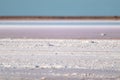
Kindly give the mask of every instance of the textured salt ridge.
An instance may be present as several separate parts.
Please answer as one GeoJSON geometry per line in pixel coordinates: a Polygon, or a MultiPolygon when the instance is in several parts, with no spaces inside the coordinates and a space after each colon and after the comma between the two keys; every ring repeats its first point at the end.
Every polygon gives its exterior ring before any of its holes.
{"type": "Polygon", "coordinates": [[[120,70],[120,56],[119,52],[120,46],[120,41],[118,40],[53,40],[55,39],[51,40],[44,39],[46,40],[39,39],[35,40],[31,39],[1,39],[0,42],[0,56],[0,66],[5,67],[9,67],[26,68],[24,67],[33,68],[37,68],[35,67],[44,68],[68,68],[93,69],[101,69],[116,70],[120,70]]]}
{"type": "Polygon", "coordinates": [[[5,51],[3,50],[8,51],[34,51],[53,52],[53,51],[56,52],[80,52],[85,51],[85,52],[89,51],[87,52],[94,51],[113,51],[117,52],[118,51],[119,53],[120,49],[119,51],[120,45],[120,41],[118,40],[60,40],[54,39],[56,40],[52,39],[54,40],[50,39],[26,39],[28,40],[24,39],[1,39],[0,42],[0,51],[5,51]]]}
{"type": "Polygon", "coordinates": [[[68,40],[46,39],[1,39],[0,42],[0,79],[3,80],[81,80],[119,80],[120,78],[120,54],[119,50],[120,46],[120,40],[71,40],[66,39],[68,40]]]}
{"type": "Polygon", "coordinates": [[[27,69],[22,69],[8,68],[4,68],[0,73],[0,79],[3,80],[119,80],[120,78],[119,72],[113,71],[109,71],[93,70],[82,70],[78,69],[80,70],[76,69],[29,69],[25,68],[27,69]],[[5,76],[1,76],[1,74],[2,72],[2,75],[6,75],[5,76]]]}

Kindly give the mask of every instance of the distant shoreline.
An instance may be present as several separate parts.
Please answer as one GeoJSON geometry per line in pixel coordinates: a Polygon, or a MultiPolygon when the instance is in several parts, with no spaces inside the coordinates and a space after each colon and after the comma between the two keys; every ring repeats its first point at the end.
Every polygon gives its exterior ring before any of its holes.
{"type": "Polygon", "coordinates": [[[120,16],[0,16],[0,20],[120,20],[120,16]]]}

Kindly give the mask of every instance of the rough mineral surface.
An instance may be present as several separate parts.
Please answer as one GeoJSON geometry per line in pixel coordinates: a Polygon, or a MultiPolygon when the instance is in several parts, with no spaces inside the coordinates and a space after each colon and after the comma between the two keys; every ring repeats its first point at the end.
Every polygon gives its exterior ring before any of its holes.
{"type": "Polygon", "coordinates": [[[120,80],[120,40],[92,40],[85,39],[87,40],[67,39],[0,39],[0,80],[120,80]]]}

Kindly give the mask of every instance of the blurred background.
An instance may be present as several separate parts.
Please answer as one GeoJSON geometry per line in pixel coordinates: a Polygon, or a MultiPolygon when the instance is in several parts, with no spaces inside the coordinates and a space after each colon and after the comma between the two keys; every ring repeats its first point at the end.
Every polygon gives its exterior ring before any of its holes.
{"type": "Polygon", "coordinates": [[[0,0],[0,16],[120,16],[120,0],[0,0]]]}

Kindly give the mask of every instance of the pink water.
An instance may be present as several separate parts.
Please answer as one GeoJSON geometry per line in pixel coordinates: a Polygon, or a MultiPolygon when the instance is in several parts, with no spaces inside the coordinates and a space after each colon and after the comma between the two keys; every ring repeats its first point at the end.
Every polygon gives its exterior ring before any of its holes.
{"type": "Polygon", "coordinates": [[[60,39],[58,38],[67,39],[71,38],[76,39],[112,39],[110,38],[115,39],[120,39],[120,28],[18,28],[20,29],[16,28],[0,28],[0,38],[51,38],[60,39]],[[103,33],[107,35],[102,36],[101,34],[103,33]]]}

